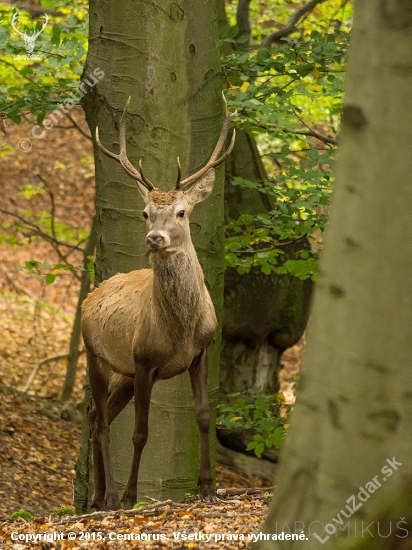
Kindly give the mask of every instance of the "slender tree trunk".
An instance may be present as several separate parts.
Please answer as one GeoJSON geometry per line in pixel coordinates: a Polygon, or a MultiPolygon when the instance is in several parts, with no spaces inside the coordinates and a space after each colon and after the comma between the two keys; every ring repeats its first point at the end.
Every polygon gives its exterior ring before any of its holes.
{"type": "Polygon", "coordinates": [[[81,313],[82,305],[90,289],[90,276],[88,268],[88,257],[93,255],[95,247],[96,236],[95,233],[95,222],[93,218],[91,230],[84,249],[83,270],[82,274],[77,306],[70,339],[69,350],[65,380],[63,384],[61,398],[62,402],[67,401],[71,398],[76,379],[78,356],[79,358],[79,347],[81,339],[81,313]]]}
{"type": "MultiPolygon", "coordinates": [[[[251,31],[250,18],[250,11],[249,7],[250,3],[250,0],[238,0],[237,12],[236,17],[237,23],[239,30],[238,34],[235,39],[238,39],[245,35],[250,35],[251,31]]],[[[249,48],[250,40],[242,43],[236,43],[236,49],[240,51],[246,50],[249,48]]]]}
{"type": "Polygon", "coordinates": [[[337,179],[315,301],[297,404],[278,473],[276,493],[262,531],[270,533],[288,529],[304,529],[308,541],[266,541],[258,544],[259,549],[298,548],[347,548],[411,548],[411,526],[403,522],[410,517],[410,498],[402,497],[403,506],[394,505],[404,485],[409,487],[412,471],[412,381],[410,369],[412,353],[412,197],[410,144],[412,140],[412,1],[370,2],[358,0],[355,4],[355,16],[348,71],[337,179]],[[385,541],[390,526],[376,523],[381,519],[392,520],[392,535],[385,541]],[[381,534],[374,539],[370,536],[378,526],[381,534]]]}
{"type": "MultiPolygon", "coordinates": [[[[214,1],[201,3],[184,1],[179,4],[164,1],[132,3],[120,0],[108,3],[101,0],[91,0],[90,5],[90,28],[89,49],[84,78],[98,68],[104,70],[105,76],[83,99],[87,119],[93,135],[98,124],[102,142],[111,150],[118,151],[118,120],[128,96],[132,96],[126,128],[129,158],[136,167],[141,157],[146,175],[158,188],[169,189],[175,185],[177,174],[176,156],[180,157],[184,176],[200,168],[210,156],[219,134],[222,118],[222,107],[216,8],[214,1]]],[[[195,493],[199,468],[199,446],[189,376],[185,374],[174,379],[156,385],[151,403],[149,440],[142,457],[139,475],[139,493],[158,498],[182,498],[186,492],[195,493]]],[[[96,151],[96,196],[97,246],[96,277],[99,282],[117,273],[148,266],[144,241],[145,229],[141,214],[143,207],[134,182],[123,173],[119,165],[96,151]]],[[[191,231],[219,319],[222,311],[223,277],[223,170],[219,171],[213,194],[192,216],[191,231]]],[[[133,408],[130,404],[112,425],[112,451],[115,474],[119,489],[123,488],[129,473],[132,445],[133,408]]],[[[91,495],[89,469],[88,433],[85,427],[82,448],[82,461],[78,465],[77,503],[79,508],[88,508],[91,495]]],[[[209,384],[211,408],[214,412],[217,398],[220,334],[219,330],[209,352],[209,384]]]]}

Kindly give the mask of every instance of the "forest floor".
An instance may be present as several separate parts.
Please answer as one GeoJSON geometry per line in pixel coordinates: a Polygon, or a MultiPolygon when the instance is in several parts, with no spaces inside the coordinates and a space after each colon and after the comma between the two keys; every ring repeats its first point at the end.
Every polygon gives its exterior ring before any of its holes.
{"type": "Polygon", "coordinates": [[[244,547],[249,540],[248,536],[256,533],[264,517],[271,490],[261,486],[269,483],[250,474],[218,466],[217,470],[218,504],[206,504],[197,497],[191,497],[180,503],[160,502],[145,498],[150,502],[149,506],[128,512],[100,513],[73,518],[69,516],[60,519],[56,513],[57,509],[73,507],[74,469],[80,438],[80,427],[78,423],[62,418],[60,403],[27,394],[2,386],[0,390],[1,409],[0,418],[1,477],[0,482],[0,548],[27,549],[99,548],[122,548],[128,544],[142,545],[146,548],[199,548],[206,544],[208,548],[244,547]],[[10,521],[10,514],[23,509],[36,517],[31,521],[21,520],[10,521]],[[39,534],[43,537],[36,542],[11,538],[13,532],[13,537],[39,534]],[[231,534],[243,535],[244,541],[223,541],[219,537],[231,534]],[[202,542],[197,539],[178,539],[190,534],[199,537],[201,532],[210,538],[202,542]],[[128,542],[116,539],[117,535],[139,536],[145,543],[137,538],[128,542]],[[65,540],[53,540],[53,533],[63,536],[65,540]],[[51,536],[48,540],[44,540],[45,533],[51,536]],[[155,540],[161,535],[165,540],[155,540]],[[245,487],[253,487],[251,492],[245,487]]]}
{"type": "MultiPolygon", "coordinates": [[[[250,474],[217,466],[217,488],[229,490],[225,495],[220,491],[218,504],[207,504],[194,497],[180,503],[156,502],[137,510],[71,518],[58,518],[56,508],[73,507],[74,467],[79,445],[81,409],[85,371],[84,356],[80,358],[72,405],[62,410],[60,396],[64,379],[68,344],[79,284],[74,274],[66,273],[58,277],[53,285],[45,285],[44,274],[15,270],[29,260],[58,262],[59,258],[54,247],[29,234],[26,223],[4,212],[12,212],[44,229],[51,220],[44,212],[49,212],[53,201],[57,229],[66,239],[74,228],[89,228],[93,207],[93,167],[91,143],[74,129],[64,130],[53,127],[42,140],[32,140],[32,149],[26,153],[17,148],[20,139],[30,137],[30,125],[8,127],[7,136],[0,138],[1,206],[3,232],[7,237],[7,226],[17,230],[18,240],[0,239],[0,549],[99,548],[121,548],[132,544],[146,548],[241,548],[246,546],[264,518],[269,497],[268,482],[250,474]],[[10,521],[9,515],[22,509],[36,517],[31,521],[10,521]],[[43,535],[35,542],[19,538],[30,534],[43,535]],[[136,538],[128,542],[116,538],[119,534],[136,538]],[[64,540],[53,540],[53,533],[64,536],[64,540]]],[[[282,388],[288,402],[293,401],[293,385],[286,382],[298,372],[302,345],[285,353],[281,375],[282,388]]],[[[70,251],[70,262],[80,264],[81,258],[78,252],[70,251]]]]}

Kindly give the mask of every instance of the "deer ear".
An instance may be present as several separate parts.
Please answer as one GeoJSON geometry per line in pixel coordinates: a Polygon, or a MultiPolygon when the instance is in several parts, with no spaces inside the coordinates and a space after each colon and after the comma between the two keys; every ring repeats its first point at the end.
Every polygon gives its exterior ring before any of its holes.
{"type": "Polygon", "coordinates": [[[213,189],[215,180],[215,172],[214,168],[212,168],[206,172],[206,173],[197,183],[184,192],[190,203],[193,205],[204,200],[209,197],[213,189]]]}

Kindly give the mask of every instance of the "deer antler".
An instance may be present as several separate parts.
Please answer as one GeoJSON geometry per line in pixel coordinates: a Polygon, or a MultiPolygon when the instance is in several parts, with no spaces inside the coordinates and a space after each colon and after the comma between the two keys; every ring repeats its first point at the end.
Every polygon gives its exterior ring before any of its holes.
{"type": "Polygon", "coordinates": [[[222,91],[223,103],[224,101],[225,120],[224,120],[220,136],[213,152],[207,164],[197,172],[180,182],[180,163],[178,160],[178,180],[176,185],[176,189],[184,190],[198,181],[211,169],[223,163],[233,149],[235,141],[236,133],[234,129],[230,144],[225,153],[219,158],[218,158],[228,134],[231,118],[237,114],[237,111],[229,115],[228,111],[226,99],[222,91]]]}
{"type": "Polygon", "coordinates": [[[101,151],[107,156],[119,162],[127,174],[137,181],[149,191],[151,191],[155,189],[154,185],[143,175],[141,159],[139,162],[139,171],[132,165],[128,159],[126,149],[126,127],[125,129],[126,116],[131,98],[129,97],[124,108],[120,122],[119,138],[120,146],[120,154],[115,154],[111,152],[102,145],[99,138],[98,128],[96,126],[96,142],[101,151]]]}
{"type": "MultiPolygon", "coordinates": [[[[219,156],[227,136],[230,124],[231,118],[237,114],[237,112],[230,114],[228,112],[226,99],[222,91],[225,113],[225,117],[220,136],[213,152],[207,164],[197,172],[180,182],[181,174],[181,168],[179,158],[177,159],[178,169],[178,175],[175,189],[184,190],[198,181],[211,169],[223,163],[231,152],[234,146],[236,133],[234,129],[230,144],[225,153],[220,158],[219,156]]],[[[137,181],[149,191],[155,190],[154,185],[145,176],[143,172],[141,159],[139,162],[139,171],[132,165],[128,159],[126,149],[126,136],[125,121],[131,97],[129,97],[124,108],[120,122],[119,138],[120,146],[120,154],[114,154],[104,147],[100,141],[98,130],[96,126],[96,142],[101,151],[107,156],[119,162],[127,174],[137,181]]]]}

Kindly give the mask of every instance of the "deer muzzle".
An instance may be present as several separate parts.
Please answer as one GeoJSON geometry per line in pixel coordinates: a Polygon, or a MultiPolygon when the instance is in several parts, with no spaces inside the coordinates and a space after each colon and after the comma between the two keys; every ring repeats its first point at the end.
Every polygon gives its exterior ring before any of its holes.
{"type": "Polygon", "coordinates": [[[162,232],[150,232],[146,238],[146,243],[150,250],[154,251],[163,249],[167,248],[170,244],[170,238],[166,233],[162,232]]]}

